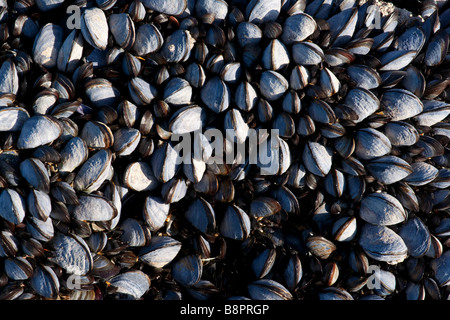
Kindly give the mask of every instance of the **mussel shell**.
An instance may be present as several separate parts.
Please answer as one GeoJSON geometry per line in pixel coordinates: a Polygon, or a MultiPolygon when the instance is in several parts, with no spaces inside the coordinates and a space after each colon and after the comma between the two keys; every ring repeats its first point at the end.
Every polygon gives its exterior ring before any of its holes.
{"type": "Polygon", "coordinates": [[[130,16],[126,13],[122,13],[118,14],[113,14],[109,16],[109,29],[115,40],[118,45],[127,51],[133,47],[135,40],[135,33],[136,35],[134,24],[130,16]]]}
{"type": "Polygon", "coordinates": [[[409,175],[414,171],[409,164],[404,160],[400,158],[393,156],[382,156],[372,160],[367,163],[366,167],[373,176],[379,181],[387,185],[400,181],[409,175]]]}
{"type": "Polygon", "coordinates": [[[327,175],[331,168],[332,162],[332,156],[331,151],[322,145],[316,142],[308,142],[305,146],[302,157],[306,168],[312,173],[319,176],[323,177],[327,175]]]}
{"type": "Polygon", "coordinates": [[[58,53],[63,43],[63,29],[58,25],[49,23],[42,27],[35,39],[33,50],[33,60],[37,63],[47,68],[51,68],[55,67],[57,63],[58,53]]]}
{"type": "Polygon", "coordinates": [[[82,238],[76,235],[67,236],[59,233],[52,239],[52,244],[54,248],[54,255],[53,261],[64,269],[68,274],[85,275],[93,268],[93,260],[88,246],[82,238]]]}
{"type": "Polygon", "coordinates": [[[181,284],[181,285],[185,287],[189,287],[194,285],[200,281],[202,274],[203,270],[203,266],[200,257],[197,255],[190,255],[181,258],[173,262],[172,267],[172,273],[174,280],[181,284]]]}
{"type": "Polygon", "coordinates": [[[285,21],[283,25],[283,31],[281,37],[283,43],[287,44],[291,44],[295,42],[299,42],[304,40],[310,36],[316,31],[317,25],[314,19],[309,15],[305,13],[298,13],[288,17],[285,21]]]}
{"type": "Polygon", "coordinates": [[[85,10],[81,17],[81,31],[85,40],[93,47],[101,50],[105,50],[108,44],[108,37],[109,29],[107,20],[105,14],[101,9],[94,7],[85,10]]]}
{"type": "Polygon", "coordinates": [[[251,230],[250,219],[246,213],[242,209],[235,205],[232,205],[227,207],[226,211],[220,225],[220,233],[225,237],[232,239],[238,240],[242,240],[248,237],[251,230]]]}
{"type": "Polygon", "coordinates": [[[394,264],[401,263],[407,256],[408,250],[404,242],[400,236],[386,226],[377,226],[370,224],[365,224],[362,228],[358,242],[359,244],[368,256],[378,261],[383,261],[389,264],[394,264]]]}
{"type": "Polygon", "coordinates": [[[112,153],[106,149],[102,149],[97,152],[93,155],[82,165],[74,179],[74,188],[79,191],[90,192],[97,190],[101,186],[105,180],[110,180],[113,172],[112,173],[111,161],[112,153]]]}
{"type": "Polygon", "coordinates": [[[406,245],[408,249],[408,253],[413,257],[417,258],[422,256],[426,254],[431,244],[431,235],[428,229],[421,219],[417,217],[413,217],[415,218],[410,219],[404,224],[400,227],[399,234],[402,238],[406,245]]]}
{"type": "Polygon", "coordinates": [[[137,270],[130,270],[115,276],[109,280],[110,290],[115,293],[118,293],[133,297],[135,299],[140,299],[150,288],[151,281],[148,276],[148,275],[141,271],[137,270]]]}
{"type": "Polygon", "coordinates": [[[165,1],[161,0],[142,0],[142,3],[146,8],[163,13],[176,16],[181,15],[186,9],[187,5],[187,1],[185,0],[177,0],[169,3],[165,1]]]}
{"type": "Polygon", "coordinates": [[[313,254],[319,258],[322,259],[326,259],[337,249],[336,245],[327,239],[321,236],[312,236],[307,239],[306,244],[306,245],[311,252],[313,254]]]}
{"type": "Polygon", "coordinates": [[[155,236],[151,238],[149,245],[140,249],[139,254],[139,259],[145,263],[153,267],[158,268],[163,267],[171,262],[177,255],[181,248],[181,243],[173,238],[166,236],[155,236]]]}
{"type": "Polygon", "coordinates": [[[46,144],[51,143],[62,135],[62,127],[59,122],[59,121],[52,117],[44,115],[37,115],[29,118],[24,122],[17,143],[17,147],[20,149],[31,149],[46,144]]]}
{"type": "Polygon", "coordinates": [[[387,193],[373,193],[371,194],[365,195],[361,201],[361,206],[359,212],[360,217],[364,220],[375,225],[391,225],[399,223],[406,219],[407,215],[403,207],[399,201],[394,197],[387,193]]]}
{"type": "Polygon", "coordinates": [[[6,107],[4,108],[0,108],[0,131],[5,132],[3,131],[11,132],[20,131],[26,121],[30,116],[28,112],[24,108],[18,107],[6,107]]]}
{"type": "Polygon", "coordinates": [[[248,290],[250,297],[254,300],[292,300],[293,298],[290,292],[283,286],[279,283],[273,280],[267,279],[261,279],[253,282],[248,285],[248,290]]]}
{"type": "Polygon", "coordinates": [[[79,197],[79,204],[75,206],[72,212],[72,216],[77,220],[90,221],[108,221],[113,219],[118,213],[113,203],[104,197],[98,195],[90,194],[86,194],[79,197]]]}
{"type": "Polygon", "coordinates": [[[4,189],[0,194],[0,216],[7,221],[12,223],[17,224],[21,223],[25,217],[25,213],[26,207],[25,201],[21,195],[12,189],[4,189]]]}

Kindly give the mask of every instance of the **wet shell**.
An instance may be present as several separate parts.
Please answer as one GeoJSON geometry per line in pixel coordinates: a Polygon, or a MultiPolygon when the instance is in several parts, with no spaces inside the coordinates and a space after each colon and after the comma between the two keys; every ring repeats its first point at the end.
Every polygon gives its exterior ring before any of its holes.
{"type": "Polygon", "coordinates": [[[134,24],[130,16],[126,13],[119,14],[112,14],[109,18],[109,28],[117,44],[124,49],[127,50],[131,49],[133,47],[135,40],[135,29],[134,24]],[[126,30],[126,32],[123,31],[126,30]]]}
{"type": "Polygon", "coordinates": [[[143,216],[145,221],[149,226],[151,231],[156,231],[163,227],[169,214],[170,204],[164,203],[163,199],[156,197],[152,196],[148,196],[145,200],[145,204],[143,208],[143,216]]]}

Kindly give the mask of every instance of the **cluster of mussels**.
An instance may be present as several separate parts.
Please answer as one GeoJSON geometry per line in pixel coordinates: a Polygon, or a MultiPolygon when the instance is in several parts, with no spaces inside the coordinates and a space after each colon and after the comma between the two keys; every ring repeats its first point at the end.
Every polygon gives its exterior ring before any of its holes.
{"type": "MultiPolygon", "coordinates": [[[[417,17],[401,21],[397,10],[385,15],[370,2],[351,0],[144,0],[124,1],[0,0],[0,299],[279,299],[286,300],[325,299],[448,299],[450,291],[450,78],[449,57],[450,7],[447,1],[425,2],[417,17]],[[209,129],[232,130],[240,142],[247,141],[247,132],[278,129],[279,165],[276,173],[262,174],[263,165],[236,158],[234,163],[211,161],[214,152],[205,152],[186,163],[179,163],[174,135],[209,129]]],[[[229,151],[235,142],[225,138],[224,149],[229,151]]],[[[203,136],[204,151],[214,143],[203,136]]]]}

